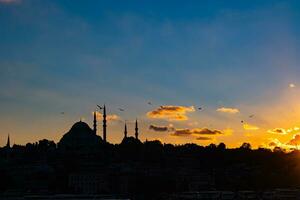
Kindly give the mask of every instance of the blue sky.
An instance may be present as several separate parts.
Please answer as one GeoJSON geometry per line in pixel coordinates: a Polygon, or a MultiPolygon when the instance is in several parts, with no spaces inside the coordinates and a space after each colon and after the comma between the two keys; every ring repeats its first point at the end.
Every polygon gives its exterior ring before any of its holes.
{"type": "MultiPolygon", "coordinates": [[[[195,121],[199,123],[196,128],[202,128],[214,124],[212,128],[221,129],[230,128],[236,130],[234,136],[241,139],[233,143],[229,136],[224,140],[233,146],[247,139],[235,123],[251,112],[249,107],[263,116],[252,123],[270,129],[280,126],[263,114],[273,115],[267,111],[272,103],[279,107],[285,105],[286,100],[282,100],[289,88],[290,83],[297,85],[300,69],[298,63],[300,23],[299,1],[137,1],[76,1],[68,0],[56,1],[0,0],[0,110],[1,144],[4,144],[7,133],[11,133],[16,143],[24,143],[46,137],[58,141],[62,134],[76,121],[82,116],[89,123],[96,104],[107,104],[111,113],[119,116],[120,121],[133,120],[138,116],[142,121],[143,138],[158,138],[165,142],[178,142],[160,133],[151,133],[147,126],[154,123],[161,126],[170,125],[168,120],[150,121],[146,113],[157,108],[161,105],[188,106],[202,106],[206,108],[203,113],[193,112],[188,121],[182,122],[172,122],[172,125],[182,129],[187,128],[187,124],[195,121]],[[238,108],[240,116],[235,119],[229,119],[215,112],[220,107],[238,108]],[[119,112],[118,107],[126,108],[126,112],[119,112]],[[153,103],[152,107],[146,104],[149,100],[153,103]],[[62,111],[67,114],[61,116],[62,111]]],[[[123,123],[117,122],[111,125],[112,141],[117,143],[122,137],[123,123]]],[[[289,126],[296,126],[298,122],[293,115],[288,115],[289,126]]],[[[195,142],[192,138],[176,139],[180,142],[195,142]]],[[[266,140],[265,133],[260,129],[266,140]]],[[[296,101],[295,93],[292,99],[296,101]]],[[[216,138],[215,142],[222,141],[216,138]]]]}

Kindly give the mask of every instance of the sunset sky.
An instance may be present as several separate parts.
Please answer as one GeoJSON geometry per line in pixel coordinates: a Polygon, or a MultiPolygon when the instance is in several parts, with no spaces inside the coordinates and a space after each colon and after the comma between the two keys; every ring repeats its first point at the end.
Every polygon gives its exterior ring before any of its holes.
{"type": "MultiPolygon", "coordinates": [[[[108,131],[108,142],[119,143],[123,137],[124,120],[128,122],[129,136],[134,134],[134,119],[138,119],[140,127],[140,137],[141,141],[158,139],[165,143],[196,143],[200,145],[223,142],[229,147],[238,147],[244,142],[250,142],[253,147],[275,147],[292,148],[300,142],[300,104],[300,1],[287,0],[211,1],[151,1],[45,0],[0,0],[0,146],[5,145],[9,133],[11,138],[11,143],[24,144],[37,141],[44,138],[58,142],[62,135],[68,131],[73,124],[81,119],[92,127],[92,114],[99,105],[106,104],[109,116],[108,131]]],[[[98,122],[100,136],[102,121],[98,122]]],[[[97,113],[100,121],[101,113],[97,113]]]]}

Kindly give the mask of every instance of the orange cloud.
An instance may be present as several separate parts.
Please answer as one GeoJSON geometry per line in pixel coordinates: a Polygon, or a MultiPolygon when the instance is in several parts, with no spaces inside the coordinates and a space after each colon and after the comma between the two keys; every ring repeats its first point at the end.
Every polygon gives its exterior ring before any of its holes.
{"type": "Polygon", "coordinates": [[[294,136],[288,143],[288,145],[292,145],[298,147],[300,144],[300,135],[294,135],[294,136]]]}
{"type": "Polygon", "coordinates": [[[286,130],[282,128],[274,128],[276,129],[269,130],[266,132],[273,134],[278,134],[283,135],[287,134],[286,130]]]}
{"type": "Polygon", "coordinates": [[[239,110],[236,108],[222,107],[223,108],[219,108],[215,111],[220,112],[234,114],[239,113],[239,110]]]}
{"type": "Polygon", "coordinates": [[[279,147],[285,150],[290,151],[296,149],[294,148],[298,149],[298,147],[300,144],[300,135],[294,135],[292,139],[287,143],[286,144],[279,141],[279,140],[275,138],[276,139],[271,138],[269,139],[270,141],[269,146],[270,148],[279,147]]]}
{"type": "Polygon", "coordinates": [[[188,118],[186,114],[189,112],[194,112],[195,110],[196,109],[192,106],[188,107],[184,106],[178,106],[168,105],[166,106],[161,106],[155,110],[148,112],[147,115],[149,118],[162,119],[166,119],[170,121],[183,121],[188,120],[188,118]]]}
{"type": "Polygon", "coordinates": [[[269,145],[271,147],[276,147],[278,145],[274,142],[270,142],[269,145]]]}
{"type": "MultiPolygon", "coordinates": [[[[107,115],[106,118],[107,121],[119,121],[120,119],[120,117],[119,116],[115,114],[110,114],[112,115],[107,115]]],[[[97,120],[101,120],[99,121],[103,120],[103,114],[99,112],[96,112],[96,116],[97,120]]]]}
{"type": "Polygon", "coordinates": [[[244,123],[243,126],[244,129],[247,130],[257,130],[260,128],[258,127],[257,126],[246,123],[244,123]]]}
{"type": "Polygon", "coordinates": [[[269,147],[282,147],[285,145],[282,143],[277,139],[271,139],[273,138],[269,139],[270,140],[269,147]]]}
{"type": "Polygon", "coordinates": [[[277,128],[268,130],[267,132],[272,134],[276,134],[285,135],[289,133],[291,133],[298,132],[300,129],[299,127],[296,127],[287,129],[281,128],[277,128]]]}

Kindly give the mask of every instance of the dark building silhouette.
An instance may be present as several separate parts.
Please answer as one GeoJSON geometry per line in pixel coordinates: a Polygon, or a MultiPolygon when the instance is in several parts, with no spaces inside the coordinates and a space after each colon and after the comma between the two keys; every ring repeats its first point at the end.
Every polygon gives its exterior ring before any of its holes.
{"type": "Polygon", "coordinates": [[[93,126],[94,132],[96,136],[97,134],[97,121],[96,110],[94,113],[93,126]]]}
{"type": "Polygon", "coordinates": [[[139,135],[138,130],[138,122],[136,118],[135,127],[135,137],[137,140],[139,135]]]}
{"type": "Polygon", "coordinates": [[[127,126],[125,121],[124,132],[124,138],[127,138],[127,126]]]}
{"type": "Polygon", "coordinates": [[[8,136],[7,141],[6,148],[10,148],[10,137],[8,133],[8,136]]]}
{"type": "Polygon", "coordinates": [[[63,136],[59,142],[58,147],[65,150],[86,150],[94,148],[96,148],[102,140],[101,137],[95,134],[95,130],[93,130],[84,122],[80,121],[75,123],[69,131],[65,134],[63,136]]]}
{"type": "MultiPolygon", "coordinates": [[[[135,121],[135,136],[129,136],[127,132],[127,123],[124,124],[124,138],[120,144],[111,144],[107,141],[103,141],[97,133],[97,120],[96,112],[93,112],[93,123],[91,127],[86,123],[81,121],[75,123],[68,132],[64,134],[57,145],[52,141],[44,139],[34,143],[29,143],[24,146],[20,145],[10,145],[10,138],[8,134],[7,145],[0,149],[0,199],[10,200],[23,199],[142,199],[152,200],[192,199],[295,199],[300,196],[300,183],[299,174],[300,164],[299,159],[300,151],[286,153],[278,149],[274,151],[267,149],[252,150],[250,144],[242,144],[240,148],[232,149],[227,149],[225,144],[202,146],[194,144],[175,145],[169,144],[162,144],[159,140],[140,142],[139,137],[138,120],[135,121]]],[[[103,110],[103,138],[106,138],[106,109],[104,105],[103,110]]]]}
{"type": "Polygon", "coordinates": [[[107,123],[106,118],[106,107],[104,104],[103,111],[103,138],[104,142],[107,142],[106,137],[106,133],[107,129],[106,131],[107,126],[106,121],[107,123]]]}

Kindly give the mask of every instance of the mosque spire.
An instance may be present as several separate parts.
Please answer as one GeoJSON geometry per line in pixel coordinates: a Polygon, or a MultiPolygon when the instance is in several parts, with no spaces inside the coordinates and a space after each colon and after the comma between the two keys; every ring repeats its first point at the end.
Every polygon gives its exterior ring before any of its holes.
{"type": "Polygon", "coordinates": [[[95,110],[94,115],[93,125],[95,136],[97,133],[97,117],[96,112],[95,110]]]}
{"type": "Polygon", "coordinates": [[[135,127],[135,138],[138,139],[138,122],[136,118],[135,127]]]}
{"type": "Polygon", "coordinates": [[[6,147],[9,148],[10,148],[10,137],[8,133],[8,135],[6,147]]]}
{"type": "Polygon", "coordinates": [[[127,126],[125,121],[124,134],[124,138],[127,138],[127,126]]]}
{"type": "Polygon", "coordinates": [[[106,141],[106,126],[107,128],[106,121],[106,107],[104,103],[103,112],[103,139],[105,143],[106,141]]]}

